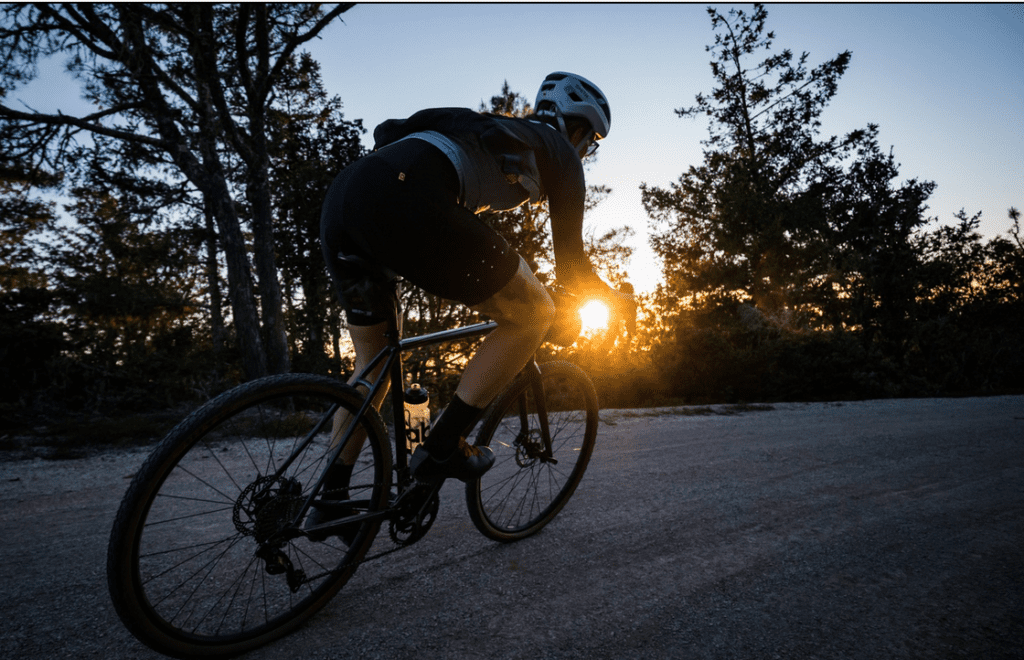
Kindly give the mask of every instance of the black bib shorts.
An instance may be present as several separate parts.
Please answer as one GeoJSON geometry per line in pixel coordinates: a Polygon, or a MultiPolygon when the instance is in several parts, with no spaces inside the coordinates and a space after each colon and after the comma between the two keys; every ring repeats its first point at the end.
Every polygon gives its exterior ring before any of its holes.
{"type": "Polygon", "coordinates": [[[518,269],[520,256],[502,237],[458,203],[460,185],[456,169],[439,149],[420,139],[407,139],[384,147],[360,159],[339,173],[328,190],[321,213],[321,242],[325,260],[350,325],[373,325],[384,321],[383,315],[354,304],[343,291],[338,254],[358,256],[385,267],[412,284],[440,297],[472,306],[490,298],[512,280],[518,269]]]}

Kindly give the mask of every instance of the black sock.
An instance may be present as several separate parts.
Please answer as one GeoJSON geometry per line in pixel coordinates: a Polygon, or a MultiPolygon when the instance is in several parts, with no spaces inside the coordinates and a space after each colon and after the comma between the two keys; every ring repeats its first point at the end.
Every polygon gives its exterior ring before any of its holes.
{"type": "Polygon", "coordinates": [[[435,458],[442,460],[447,458],[458,448],[460,439],[464,438],[469,435],[484,409],[474,407],[465,403],[456,394],[432,427],[424,445],[425,449],[435,458]]]}
{"type": "Polygon", "coordinates": [[[347,490],[349,485],[354,466],[336,462],[328,468],[326,477],[322,492],[322,499],[336,499],[341,500],[348,499],[348,494],[347,490]]]}

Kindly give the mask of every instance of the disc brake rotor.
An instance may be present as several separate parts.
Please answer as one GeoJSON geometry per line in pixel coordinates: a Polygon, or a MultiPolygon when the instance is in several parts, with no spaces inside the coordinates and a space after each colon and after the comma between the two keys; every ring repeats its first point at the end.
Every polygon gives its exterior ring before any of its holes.
{"type": "Polygon", "coordinates": [[[244,535],[253,536],[258,543],[264,543],[291,523],[298,514],[302,504],[302,486],[295,478],[282,479],[274,476],[261,476],[247,486],[236,501],[233,511],[233,521],[237,530],[244,535]]]}

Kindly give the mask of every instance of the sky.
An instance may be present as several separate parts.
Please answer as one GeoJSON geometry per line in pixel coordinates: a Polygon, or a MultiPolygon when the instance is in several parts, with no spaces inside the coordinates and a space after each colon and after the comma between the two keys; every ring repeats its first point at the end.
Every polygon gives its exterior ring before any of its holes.
{"type": "MultiPolygon", "coordinates": [[[[612,194],[585,218],[585,230],[598,232],[623,225],[632,227],[634,255],[626,269],[638,291],[651,291],[660,279],[660,265],[648,244],[649,220],[641,204],[640,184],[667,187],[703,158],[701,141],[709,137],[706,120],[678,118],[674,110],[693,105],[695,96],[714,88],[705,46],[714,40],[705,4],[356,4],[307,48],[321,64],[326,90],[342,99],[346,119],[361,119],[368,130],[362,141],[371,148],[373,127],[386,119],[406,117],[425,107],[461,106],[475,109],[500,92],[503,82],[532,102],[545,75],[556,70],[575,72],[595,82],[608,95],[612,110],[612,127],[587,175],[588,183],[610,186],[612,194]]],[[[848,49],[853,59],[822,119],[823,139],[878,123],[880,144],[900,162],[900,181],[916,179],[936,182],[927,215],[952,224],[955,212],[982,213],[980,231],[987,239],[1008,232],[1007,208],[1024,209],[1024,5],[968,4],[770,4],[766,27],[776,34],[774,51],[808,52],[810,69],[848,49]]],[[[61,64],[41,67],[39,79],[11,95],[42,111],[75,112],[61,64]]],[[[751,5],[714,5],[724,14],[732,6],[751,12],[751,5]]]]}
{"type": "MultiPolygon", "coordinates": [[[[627,270],[638,291],[650,291],[659,281],[660,267],[647,242],[650,222],[641,204],[640,183],[666,188],[691,166],[702,163],[702,142],[708,135],[706,120],[679,118],[673,110],[693,105],[695,95],[714,88],[706,47],[714,38],[705,4],[484,4],[375,4],[355,6],[308,48],[321,64],[327,91],[342,98],[346,119],[362,119],[368,130],[363,143],[372,147],[372,128],[386,119],[405,117],[425,107],[459,106],[475,109],[499,92],[504,81],[532,103],[540,83],[550,71],[576,72],[597,84],[610,99],[613,123],[596,162],[587,170],[587,183],[608,185],[613,193],[584,220],[589,231],[628,224],[636,233],[630,243],[636,250],[627,270]]],[[[899,183],[914,178],[937,183],[926,215],[951,224],[957,211],[982,212],[981,233],[988,239],[1009,230],[1008,207],[1024,208],[1024,6],[983,4],[770,4],[766,28],[776,33],[774,52],[789,48],[797,55],[808,51],[811,68],[849,49],[853,59],[823,117],[822,136],[842,135],[871,123],[880,125],[879,143],[901,163],[899,183]]],[[[723,14],[734,5],[715,5],[723,14]]],[[[734,6],[750,13],[751,5],[734,6]]]]}

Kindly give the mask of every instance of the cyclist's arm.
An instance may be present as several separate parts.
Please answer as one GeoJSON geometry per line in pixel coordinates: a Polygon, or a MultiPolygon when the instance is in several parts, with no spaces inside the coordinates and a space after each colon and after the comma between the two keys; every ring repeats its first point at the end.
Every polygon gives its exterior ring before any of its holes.
{"type": "Polygon", "coordinates": [[[536,152],[542,187],[547,195],[551,222],[551,233],[556,265],[557,279],[567,285],[577,280],[583,275],[592,272],[592,267],[586,254],[582,237],[586,188],[584,173],[580,159],[570,144],[558,133],[545,127],[542,134],[545,150],[536,152]]]}
{"type": "Polygon", "coordinates": [[[616,291],[596,274],[590,261],[585,252],[582,234],[586,190],[582,165],[575,151],[564,138],[556,134],[558,145],[550,145],[549,152],[555,157],[539,160],[539,166],[543,184],[548,195],[552,237],[556,262],[556,275],[559,282],[568,289],[578,294],[596,294],[612,306],[615,315],[626,322],[631,331],[635,328],[636,304],[631,285],[626,290],[616,291]]]}

